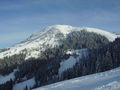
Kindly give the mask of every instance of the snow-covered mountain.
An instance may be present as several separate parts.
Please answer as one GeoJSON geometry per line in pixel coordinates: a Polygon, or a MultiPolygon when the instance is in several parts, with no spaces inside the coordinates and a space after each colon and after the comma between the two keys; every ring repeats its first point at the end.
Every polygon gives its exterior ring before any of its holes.
{"type": "Polygon", "coordinates": [[[64,81],[49,85],[45,86],[35,89],[32,90],[120,90],[120,67],[118,68],[104,72],[90,75],[85,76],[69,80],[64,81]]]}
{"type": "Polygon", "coordinates": [[[34,88],[45,86],[43,87],[38,89],[44,89],[46,90],[46,88],[53,89],[60,89],[58,90],[64,89],[60,87],[64,87],[65,89],[78,89],[78,90],[82,88],[82,90],[93,89],[97,90],[107,88],[110,86],[108,85],[113,85],[112,89],[117,86],[119,90],[119,79],[117,80],[115,79],[120,77],[119,74],[119,70],[120,68],[110,71],[107,71],[108,70],[114,69],[115,68],[120,67],[120,40],[119,35],[102,30],[93,28],[84,28],[74,27],[66,25],[53,25],[55,26],[50,26],[41,30],[41,31],[32,35],[25,40],[20,43],[13,46],[8,49],[3,49],[0,53],[0,90],[23,90],[27,88],[31,88],[34,89],[34,88]],[[69,81],[62,82],[50,86],[46,86],[44,85],[46,85],[54,83],[65,80],[69,80],[67,79],[73,79],[69,81]],[[104,72],[104,70],[108,72],[103,73],[99,73],[100,72],[104,72]],[[71,87],[72,85],[76,85],[75,87],[71,87]],[[112,76],[107,76],[110,74],[112,76]],[[77,78],[75,77],[80,77],[81,78],[77,78]],[[91,75],[89,74],[93,74],[95,75],[91,75]],[[100,74],[95,74],[96,73],[98,73],[100,74]],[[71,78],[75,78],[77,79],[74,79],[71,78]],[[88,75],[90,76],[84,76],[88,75]]]}
{"type": "Polygon", "coordinates": [[[106,31],[94,28],[90,28],[84,27],[86,28],[74,27],[66,25],[52,25],[54,26],[50,26],[41,30],[41,31],[36,33],[32,35],[28,38],[20,43],[14,46],[9,48],[9,49],[5,51],[0,53],[0,57],[2,60],[2,58],[11,56],[17,54],[24,53],[26,54],[26,58],[24,59],[28,59],[32,57],[36,58],[40,56],[41,52],[46,50],[47,48],[51,48],[53,47],[61,44],[60,40],[66,37],[67,35],[68,34],[74,31],[80,31],[84,30],[88,32],[93,32],[97,34],[99,34],[106,37],[109,41],[114,41],[116,37],[117,39],[118,35],[108,32],[106,32],[106,31]],[[63,35],[60,35],[61,34],[63,35]]]}

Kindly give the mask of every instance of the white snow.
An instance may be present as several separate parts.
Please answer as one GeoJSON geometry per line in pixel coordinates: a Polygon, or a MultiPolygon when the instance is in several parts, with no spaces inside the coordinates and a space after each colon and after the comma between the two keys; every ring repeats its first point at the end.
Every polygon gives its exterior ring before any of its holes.
{"type": "Polygon", "coordinates": [[[13,86],[13,90],[24,90],[26,87],[27,85],[28,89],[29,90],[31,89],[29,88],[31,88],[35,85],[35,81],[33,77],[32,79],[27,80],[20,83],[16,84],[13,86]]]}
{"type": "Polygon", "coordinates": [[[69,50],[65,53],[68,54],[72,55],[74,52],[73,50],[69,50]]]}
{"type": "MultiPolygon", "coordinates": [[[[76,57],[72,56],[71,56],[66,60],[65,60],[60,63],[59,74],[63,73],[62,72],[67,70],[68,69],[73,67],[84,55],[85,58],[88,54],[88,52],[86,48],[84,49],[76,50],[72,51],[74,50],[71,50],[72,55],[73,53],[77,55],[76,57]]],[[[67,53],[69,52],[71,51],[67,51],[67,53]]]]}
{"type": "Polygon", "coordinates": [[[116,81],[112,81],[114,82],[111,82],[102,86],[95,88],[95,90],[120,90],[120,82],[116,81]]]}
{"type": "Polygon", "coordinates": [[[68,69],[73,67],[76,63],[77,62],[77,58],[76,60],[73,56],[70,56],[70,58],[60,63],[59,73],[61,74],[62,72],[68,69]]]}
{"type": "Polygon", "coordinates": [[[0,75],[0,84],[2,84],[7,83],[5,82],[12,80],[10,79],[14,80],[15,79],[15,75],[14,75],[17,70],[16,68],[12,73],[9,74],[4,76],[0,75]]]}
{"type": "Polygon", "coordinates": [[[115,34],[111,33],[104,30],[102,30],[94,28],[84,28],[85,30],[89,32],[93,32],[104,36],[107,37],[108,40],[110,41],[114,41],[115,39],[115,38],[119,37],[115,34]]]}
{"type": "Polygon", "coordinates": [[[28,59],[32,57],[34,58],[38,58],[40,56],[41,52],[45,50],[45,49],[49,47],[51,48],[55,46],[60,45],[60,39],[65,38],[67,35],[68,34],[74,31],[78,31],[85,30],[89,32],[93,32],[104,36],[108,38],[108,40],[112,41],[116,40],[114,39],[117,38],[119,35],[114,34],[109,32],[94,28],[86,28],[74,27],[67,25],[52,25],[54,26],[50,26],[41,30],[41,31],[36,33],[32,35],[24,41],[14,46],[10,47],[10,49],[0,53],[0,59],[1,59],[7,56],[8,57],[13,55],[22,53],[26,53],[26,58],[24,59],[28,59]],[[61,33],[63,34],[63,37],[57,37],[57,33],[58,34],[61,33]],[[26,49],[26,50],[28,51],[24,52],[22,51],[26,49]]]}
{"type": "Polygon", "coordinates": [[[104,72],[99,73],[85,76],[69,80],[64,81],[49,85],[34,89],[32,90],[120,90],[120,67],[118,68],[104,72]]]}

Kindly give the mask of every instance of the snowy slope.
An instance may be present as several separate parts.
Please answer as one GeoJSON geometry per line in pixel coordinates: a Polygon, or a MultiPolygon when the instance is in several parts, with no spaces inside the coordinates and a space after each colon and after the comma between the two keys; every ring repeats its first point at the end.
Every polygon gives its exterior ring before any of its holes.
{"type": "Polygon", "coordinates": [[[0,58],[3,58],[7,56],[11,56],[15,54],[25,53],[26,55],[26,59],[28,59],[32,57],[36,58],[39,57],[41,52],[45,50],[45,49],[50,47],[51,48],[57,45],[60,45],[60,39],[62,39],[66,37],[66,35],[74,31],[78,31],[85,30],[89,32],[94,32],[98,34],[102,35],[108,38],[108,40],[112,41],[115,40],[116,37],[117,39],[118,35],[108,32],[98,29],[92,28],[86,28],[74,27],[66,25],[52,25],[54,26],[50,26],[41,30],[41,31],[32,35],[28,38],[20,43],[12,47],[10,47],[10,49],[0,53],[0,58]],[[59,34],[63,34],[63,36],[59,36],[59,34]]]}
{"type": "Polygon", "coordinates": [[[12,80],[10,79],[14,80],[15,79],[15,75],[14,75],[17,70],[16,68],[13,72],[5,76],[0,75],[0,84],[2,84],[7,83],[5,82],[12,80]]]}
{"type": "Polygon", "coordinates": [[[16,84],[13,86],[13,90],[24,90],[26,87],[26,85],[28,89],[32,88],[35,84],[35,80],[36,79],[32,78],[31,79],[24,81],[20,83],[16,84]]]}
{"type": "Polygon", "coordinates": [[[72,52],[68,51],[67,54],[69,54],[73,55],[71,53],[72,53],[76,54],[75,58],[74,56],[71,56],[66,60],[65,60],[60,63],[59,74],[60,74],[68,69],[73,67],[78,61],[84,57],[87,57],[88,55],[88,51],[85,47],[85,49],[75,50],[70,51],[72,52]],[[68,52],[69,52],[69,53],[68,53],[68,52]]]}
{"type": "Polygon", "coordinates": [[[120,67],[118,68],[104,72],[90,75],[85,76],[73,79],[60,82],[46,86],[45,86],[35,89],[32,90],[120,90],[120,67]]]}

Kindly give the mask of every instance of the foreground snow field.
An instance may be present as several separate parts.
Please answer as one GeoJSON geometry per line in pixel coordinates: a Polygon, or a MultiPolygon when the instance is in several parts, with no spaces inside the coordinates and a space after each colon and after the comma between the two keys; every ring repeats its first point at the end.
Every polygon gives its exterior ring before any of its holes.
{"type": "Polygon", "coordinates": [[[35,89],[32,90],[120,90],[120,67],[118,68],[104,72],[90,75],[85,76],[69,80],[64,81],[49,85],[45,86],[35,89]]]}

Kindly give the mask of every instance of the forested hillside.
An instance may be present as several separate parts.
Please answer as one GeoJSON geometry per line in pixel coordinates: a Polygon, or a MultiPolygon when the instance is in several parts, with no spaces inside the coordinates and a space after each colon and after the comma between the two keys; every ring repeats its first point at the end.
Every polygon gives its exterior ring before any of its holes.
{"type": "MultiPolygon", "coordinates": [[[[0,82],[1,83],[0,88],[2,90],[11,90],[16,87],[21,85],[23,83],[27,83],[27,81],[33,80],[31,81],[35,83],[33,84],[29,84],[33,86],[29,86],[26,84],[26,86],[21,87],[26,90],[28,89],[26,88],[34,88],[42,86],[61,81],[73,78],[91,74],[101,72],[115,68],[120,66],[120,38],[116,38],[115,41],[112,42],[107,38],[103,35],[93,32],[89,32],[84,29],[82,30],[78,31],[73,31],[69,33],[68,33],[65,37],[63,33],[57,33],[55,37],[60,38],[58,41],[59,41],[59,45],[55,45],[55,46],[50,48],[48,44],[48,46],[44,51],[40,51],[39,57],[35,58],[36,57],[32,57],[26,60],[26,56],[29,52],[25,49],[21,51],[21,53],[10,56],[6,56],[6,57],[0,59],[0,75],[1,75],[0,79],[4,81],[4,83],[0,82]]],[[[31,39],[32,38],[28,39],[31,40],[31,39]]],[[[22,42],[23,43],[26,41],[22,42]]],[[[40,48],[36,49],[37,50],[40,48]]]]}

